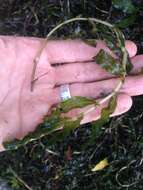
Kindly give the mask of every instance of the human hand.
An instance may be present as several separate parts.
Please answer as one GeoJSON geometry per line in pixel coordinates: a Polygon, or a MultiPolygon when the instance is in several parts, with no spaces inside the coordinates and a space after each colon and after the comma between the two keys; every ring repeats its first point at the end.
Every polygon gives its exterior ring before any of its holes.
{"type": "MultiPolygon", "coordinates": [[[[107,93],[113,89],[116,84],[118,79],[115,78],[102,69],[98,65],[91,63],[84,63],[85,61],[90,59],[98,53],[101,48],[108,50],[103,42],[98,42],[96,48],[89,46],[78,40],[54,41],[49,41],[40,58],[36,71],[35,78],[39,79],[35,81],[34,90],[30,92],[31,77],[33,65],[33,60],[42,44],[44,39],[33,38],[11,37],[7,37],[1,36],[0,46],[1,50],[0,55],[1,60],[0,67],[1,84],[0,103],[0,143],[8,139],[21,138],[25,136],[28,132],[33,131],[40,122],[42,122],[43,117],[50,112],[52,106],[60,102],[59,86],[66,83],[70,84],[71,96],[84,96],[96,98],[100,98],[101,94],[107,93]],[[74,62],[55,67],[51,67],[58,63],[62,63],[65,62],[74,62]]],[[[132,77],[128,77],[118,98],[118,105],[114,115],[120,114],[126,111],[130,108],[132,103],[130,95],[137,95],[142,94],[143,90],[141,83],[143,79],[139,76],[132,77]],[[134,82],[136,82],[137,86],[134,86],[134,82]]],[[[82,121],[82,124],[96,119],[99,117],[101,108],[96,110],[96,111],[86,116],[82,121]]],[[[133,72],[137,72],[141,67],[141,61],[143,56],[137,56],[132,59],[132,62],[136,65],[133,72]]],[[[136,46],[131,42],[127,42],[126,46],[129,52],[130,56],[134,56],[136,53],[136,46]]],[[[77,114],[80,110],[69,112],[70,116],[77,114]]]]}

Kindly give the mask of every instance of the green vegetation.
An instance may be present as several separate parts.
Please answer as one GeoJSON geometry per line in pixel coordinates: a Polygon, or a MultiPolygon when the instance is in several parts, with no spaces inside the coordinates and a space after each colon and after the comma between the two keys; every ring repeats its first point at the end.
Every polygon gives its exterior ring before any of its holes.
{"type": "MultiPolygon", "coordinates": [[[[143,112],[142,97],[135,97],[132,109],[127,113],[121,116],[110,119],[106,125],[100,121],[94,125],[88,124],[76,129],[76,123],[71,123],[71,129],[74,125],[74,131],[67,127],[65,129],[65,138],[58,133],[49,135],[32,142],[16,150],[5,152],[0,154],[0,175],[2,179],[6,180],[13,189],[22,190],[28,189],[39,190],[77,190],[84,189],[89,190],[98,189],[113,190],[124,189],[139,190],[143,188],[142,162],[143,136],[142,124],[143,120],[143,112]],[[95,165],[107,157],[109,165],[101,171],[92,171],[95,165]],[[100,122],[105,125],[100,127],[100,122]]],[[[2,26],[0,29],[1,34],[39,36],[45,37],[48,32],[56,25],[60,22],[79,15],[86,17],[95,17],[113,23],[117,23],[124,31],[125,36],[137,42],[140,52],[143,48],[141,42],[143,38],[140,27],[137,23],[142,16],[141,1],[134,2],[127,0],[126,1],[126,10],[123,5],[125,1],[117,1],[109,2],[100,0],[95,2],[93,0],[85,1],[84,0],[78,1],[75,0],[71,1],[49,1],[43,0],[37,1],[27,0],[21,1],[11,1],[3,2],[0,8],[0,22],[2,26]],[[121,23],[127,19],[134,15],[135,19],[129,25],[121,23]]],[[[58,37],[71,36],[76,33],[80,37],[88,35],[81,29],[82,24],[74,24],[60,30],[56,35],[58,37]]],[[[72,107],[70,102],[69,107],[62,103],[62,111],[65,112],[72,107]]],[[[108,111],[104,110],[103,114],[109,117],[109,108],[108,111]]],[[[84,99],[83,102],[89,104],[93,101],[84,99]]],[[[74,106],[80,107],[75,98],[74,106]]],[[[55,126],[57,124],[55,119],[55,126]]]]}

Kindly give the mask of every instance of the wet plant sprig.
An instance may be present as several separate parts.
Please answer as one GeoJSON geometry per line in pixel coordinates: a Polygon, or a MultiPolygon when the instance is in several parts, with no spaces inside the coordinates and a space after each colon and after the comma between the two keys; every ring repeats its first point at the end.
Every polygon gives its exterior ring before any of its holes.
{"type": "MultiPolygon", "coordinates": [[[[99,100],[90,99],[85,97],[74,97],[68,100],[61,102],[54,110],[50,116],[46,116],[43,124],[39,125],[37,129],[33,132],[28,135],[21,140],[17,140],[17,139],[12,142],[5,142],[4,145],[7,150],[16,149],[32,141],[42,138],[47,135],[58,134],[58,140],[63,138],[68,135],[69,135],[72,130],[77,128],[80,124],[82,119],[88,114],[92,112],[97,108],[102,105],[108,102],[108,106],[102,109],[101,114],[101,119],[96,123],[104,124],[109,118],[115,109],[116,105],[116,98],[125,80],[126,74],[131,71],[132,66],[129,60],[127,51],[125,48],[125,38],[121,31],[113,25],[105,21],[100,20],[95,18],[85,18],[77,17],[65,21],[58,25],[50,31],[44,41],[42,46],[39,50],[34,60],[33,65],[33,69],[31,77],[31,91],[35,90],[34,89],[35,77],[35,72],[42,53],[45,48],[47,44],[48,40],[50,40],[52,35],[65,25],[75,22],[87,22],[97,29],[100,34],[102,26],[106,26],[109,30],[108,33],[110,32],[112,37],[109,39],[107,35],[102,33],[102,38],[114,53],[117,52],[119,54],[116,59],[114,58],[105,51],[101,49],[95,57],[91,58],[92,62],[100,65],[104,69],[108,72],[115,75],[120,79],[114,89],[105,97],[99,100]],[[62,113],[66,113],[73,109],[85,107],[91,105],[86,111],[80,113],[76,116],[72,118],[71,117],[67,117],[62,113]],[[104,40],[103,38],[104,35],[104,40]],[[116,38],[116,43],[115,41],[116,38]]],[[[93,127],[94,129],[96,125],[94,121],[93,127]]],[[[93,39],[95,43],[96,39],[93,39]]]]}

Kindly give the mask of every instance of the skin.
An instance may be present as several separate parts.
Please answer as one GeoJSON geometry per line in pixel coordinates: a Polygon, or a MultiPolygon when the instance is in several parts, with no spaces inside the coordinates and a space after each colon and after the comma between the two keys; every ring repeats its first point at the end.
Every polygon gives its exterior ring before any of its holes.
{"type": "MultiPolygon", "coordinates": [[[[30,84],[33,65],[33,61],[37,54],[43,43],[43,39],[37,38],[18,37],[0,36],[0,78],[1,76],[0,84],[1,88],[0,95],[0,150],[3,150],[2,142],[6,140],[16,138],[20,139],[30,132],[34,130],[39,123],[41,123],[44,116],[50,114],[51,108],[61,101],[59,96],[60,90],[59,86],[66,83],[70,84],[71,96],[83,96],[95,98],[100,98],[103,93],[110,92],[116,85],[119,79],[103,70],[100,66],[92,63],[85,63],[86,60],[89,60],[98,53],[101,48],[111,52],[102,41],[99,40],[96,47],[92,47],[79,40],[71,40],[49,41],[46,47],[43,51],[36,69],[35,78],[39,78],[35,82],[33,91],[30,90],[30,84]],[[56,66],[57,63],[64,63],[68,63],[66,64],[56,66]]],[[[143,55],[135,56],[137,52],[137,46],[132,42],[127,40],[126,46],[132,61],[134,68],[130,76],[127,77],[124,85],[118,97],[117,107],[115,111],[111,116],[119,115],[129,110],[132,105],[132,101],[131,96],[134,96],[143,94],[143,76],[138,74],[143,66],[143,55]]],[[[101,106],[100,108],[87,115],[81,122],[81,124],[93,121],[100,117],[101,106]]],[[[86,111],[87,107],[82,109],[74,110],[68,113],[68,115],[73,116],[82,111],[86,111]]]]}

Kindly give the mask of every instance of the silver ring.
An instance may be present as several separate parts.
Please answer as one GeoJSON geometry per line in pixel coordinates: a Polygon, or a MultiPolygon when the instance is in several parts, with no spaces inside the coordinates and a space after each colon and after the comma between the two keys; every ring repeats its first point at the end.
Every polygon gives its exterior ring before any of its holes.
{"type": "Polygon", "coordinates": [[[62,101],[70,99],[71,97],[69,86],[68,84],[64,84],[66,85],[61,85],[60,88],[60,97],[62,101]]]}

